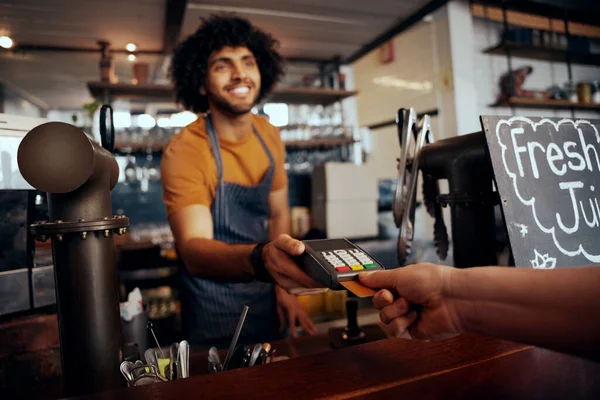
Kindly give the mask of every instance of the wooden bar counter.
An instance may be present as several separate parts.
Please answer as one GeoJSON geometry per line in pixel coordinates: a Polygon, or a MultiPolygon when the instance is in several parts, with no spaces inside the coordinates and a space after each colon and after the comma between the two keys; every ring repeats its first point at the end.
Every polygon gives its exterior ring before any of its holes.
{"type": "Polygon", "coordinates": [[[449,340],[427,342],[398,339],[387,339],[348,348],[301,357],[250,368],[198,376],[172,382],[113,391],[78,398],[88,400],[136,400],[159,399],[179,400],[189,398],[207,399],[218,398],[304,399],[397,398],[517,398],[538,399],[561,398],[600,398],[600,363],[543,349],[476,335],[462,335],[449,340]]]}

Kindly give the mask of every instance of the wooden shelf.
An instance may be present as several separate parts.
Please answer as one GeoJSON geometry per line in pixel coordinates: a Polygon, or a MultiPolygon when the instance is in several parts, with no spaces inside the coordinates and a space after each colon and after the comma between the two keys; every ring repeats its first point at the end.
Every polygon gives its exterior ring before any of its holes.
{"type": "Polygon", "coordinates": [[[583,110],[600,111],[600,104],[588,103],[575,103],[565,100],[542,100],[526,98],[511,97],[507,102],[491,104],[491,107],[510,107],[533,108],[560,109],[572,109],[583,110]]]}
{"type": "MultiPolygon", "coordinates": [[[[137,85],[122,83],[88,82],[88,88],[93,97],[103,100],[106,93],[112,99],[121,99],[134,101],[155,102],[174,102],[174,94],[172,85],[137,85]]],[[[277,87],[269,97],[267,101],[274,102],[279,102],[291,104],[315,104],[328,105],[348,97],[356,95],[357,91],[352,91],[318,88],[277,87]]]]}
{"type": "MultiPolygon", "coordinates": [[[[564,10],[560,10],[560,16],[539,15],[543,14],[539,3],[536,7],[536,13],[534,14],[516,10],[511,10],[511,5],[508,5],[507,16],[508,23],[511,25],[535,29],[565,33],[564,14],[564,10]]],[[[594,13],[586,13],[586,21],[577,21],[575,13],[569,12],[568,28],[570,35],[586,36],[590,38],[600,38],[600,26],[594,13]]],[[[482,4],[471,4],[471,14],[475,17],[502,23],[504,19],[503,11],[500,5],[496,7],[482,4]]]]}
{"type": "Polygon", "coordinates": [[[174,101],[174,95],[172,85],[136,85],[123,83],[88,82],[88,88],[93,97],[102,100],[106,92],[112,100],[117,99],[150,102],[154,101],[159,102],[165,102],[174,101]]]}
{"type": "Polygon", "coordinates": [[[115,147],[115,153],[127,154],[128,153],[147,153],[148,149],[151,149],[152,153],[156,153],[161,152],[164,150],[165,145],[159,144],[154,144],[150,145],[141,143],[133,143],[129,144],[117,144],[115,147]]]}
{"type": "Polygon", "coordinates": [[[268,98],[268,102],[275,102],[293,104],[315,104],[328,105],[352,96],[356,95],[357,91],[351,91],[332,89],[321,88],[283,87],[277,87],[274,91],[268,98]]]}
{"type": "Polygon", "coordinates": [[[337,147],[341,146],[350,145],[356,143],[357,141],[351,138],[335,138],[327,139],[313,139],[301,141],[285,141],[284,144],[287,149],[304,149],[326,147],[337,147]]]}
{"type": "MultiPolygon", "coordinates": [[[[292,130],[301,129],[320,130],[332,128],[336,129],[340,127],[340,126],[328,125],[317,125],[303,124],[300,123],[296,124],[291,124],[285,125],[278,127],[280,131],[281,130],[292,130]]],[[[344,129],[350,129],[350,127],[345,125],[341,126],[344,129]]]]}
{"type": "Polygon", "coordinates": [[[505,55],[507,48],[510,52],[511,56],[532,59],[562,62],[566,62],[568,53],[570,57],[571,63],[586,65],[600,65],[600,54],[573,52],[569,52],[564,50],[525,45],[517,43],[505,42],[489,48],[483,51],[488,54],[505,55]]]}
{"type": "MultiPolygon", "coordinates": [[[[322,139],[315,139],[292,141],[284,141],[285,147],[288,149],[308,149],[312,148],[335,147],[350,145],[356,143],[357,141],[351,138],[324,138],[322,139]]],[[[125,144],[119,145],[118,143],[115,147],[115,153],[123,154],[134,153],[146,153],[149,147],[151,147],[153,153],[158,153],[163,151],[165,147],[164,145],[153,145],[149,146],[146,144],[125,144]]]]}

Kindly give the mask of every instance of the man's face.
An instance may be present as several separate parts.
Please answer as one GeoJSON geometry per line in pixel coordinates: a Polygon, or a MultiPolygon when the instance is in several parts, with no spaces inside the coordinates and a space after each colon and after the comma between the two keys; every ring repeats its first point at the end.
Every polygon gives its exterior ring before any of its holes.
{"type": "Polygon", "coordinates": [[[200,94],[207,95],[210,105],[237,115],[248,113],[252,109],[260,92],[261,78],[259,68],[252,52],[247,47],[226,47],[213,53],[209,58],[206,85],[200,88],[200,94]]]}

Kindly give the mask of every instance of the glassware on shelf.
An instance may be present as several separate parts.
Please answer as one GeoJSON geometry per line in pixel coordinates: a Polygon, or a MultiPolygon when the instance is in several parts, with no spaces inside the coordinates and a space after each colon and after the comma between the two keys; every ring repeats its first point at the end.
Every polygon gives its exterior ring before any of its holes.
{"type": "Polygon", "coordinates": [[[148,152],[148,153],[146,157],[146,162],[143,168],[145,169],[149,180],[152,182],[160,181],[160,172],[156,165],[155,164],[154,165],[152,151],[148,152]]]}
{"type": "Polygon", "coordinates": [[[577,97],[577,93],[574,84],[571,82],[566,82],[564,86],[564,91],[566,99],[574,103],[577,103],[578,99],[577,97]]]}
{"type": "Polygon", "coordinates": [[[343,112],[341,103],[337,102],[333,104],[332,111],[331,121],[332,125],[337,126],[341,126],[343,123],[343,112]]]}
{"type": "Polygon", "coordinates": [[[297,174],[310,174],[316,165],[318,166],[328,162],[339,162],[346,161],[344,154],[343,149],[339,147],[335,147],[333,148],[319,149],[315,151],[307,149],[290,151],[287,153],[286,166],[288,173],[297,174]]]}
{"type": "Polygon", "coordinates": [[[146,243],[154,245],[159,245],[161,248],[168,249],[174,248],[174,237],[167,222],[164,223],[143,223],[137,225],[131,229],[131,240],[138,243],[146,243]]]}
{"type": "Polygon", "coordinates": [[[138,127],[121,128],[116,130],[115,135],[116,150],[122,153],[146,152],[150,150],[154,152],[159,151],[167,145],[172,136],[179,132],[181,128],[173,127],[160,127],[157,125],[150,129],[145,129],[138,127]]]}
{"type": "Polygon", "coordinates": [[[133,155],[129,154],[126,158],[127,159],[127,163],[125,167],[125,183],[128,184],[132,184],[136,182],[137,180],[137,170],[136,172],[137,167],[135,162],[135,158],[133,155]]]}
{"type": "Polygon", "coordinates": [[[592,91],[592,102],[596,104],[600,104],[600,81],[594,81],[591,83],[592,91]]]}

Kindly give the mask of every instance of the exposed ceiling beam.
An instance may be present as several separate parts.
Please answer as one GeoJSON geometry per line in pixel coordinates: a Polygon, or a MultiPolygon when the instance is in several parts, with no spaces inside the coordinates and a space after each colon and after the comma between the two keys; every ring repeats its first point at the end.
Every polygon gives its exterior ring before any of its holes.
{"type": "MultiPolygon", "coordinates": [[[[101,53],[101,47],[89,48],[84,48],[60,46],[44,45],[30,44],[24,43],[18,45],[11,49],[2,50],[8,52],[34,52],[32,51],[41,52],[66,52],[89,53],[101,53]]],[[[163,50],[142,50],[138,49],[133,53],[137,54],[148,55],[157,55],[164,54],[163,50]]],[[[129,54],[130,52],[125,49],[110,49],[109,52],[115,54],[129,54]]]]}
{"type": "Polygon", "coordinates": [[[163,40],[163,51],[166,55],[170,55],[176,47],[180,34],[187,5],[187,0],[167,0],[164,25],[163,40]]]}
{"type": "MultiPolygon", "coordinates": [[[[101,53],[101,48],[99,47],[94,48],[57,46],[45,45],[40,45],[23,43],[11,49],[0,49],[0,51],[17,53],[22,52],[49,52],[94,53],[101,53]]],[[[291,63],[325,64],[336,63],[336,59],[307,58],[309,57],[284,57],[284,61],[291,63]]],[[[133,53],[140,55],[169,55],[168,53],[162,50],[143,50],[138,49],[133,53]]],[[[127,54],[132,53],[124,49],[110,49],[109,52],[113,54],[127,54]]]]}
{"type": "Polygon", "coordinates": [[[370,42],[364,45],[357,51],[344,60],[344,64],[348,64],[352,63],[373,50],[377,48],[400,33],[404,31],[423,19],[426,16],[446,4],[449,0],[433,0],[409,17],[403,20],[380,35],[370,42]]]}
{"type": "Polygon", "coordinates": [[[224,6],[219,4],[208,4],[190,3],[189,8],[193,9],[219,13],[236,13],[256,15],[281,18],[295,19],[309,21],[317,21],[321,22],[341,24],[358,26],[362,25],[361,21],[353,19],[330,17],[313,13],[303,13],[287,11],[280,11],[272,9],[263,9],[252,7],[224,6]]]}
{"type": "Polygon", "coordinates": [[[0,90],[2,90],[2,86],[13,92],[22,98],[36,106],[46,113],[50,108],[49,104],[37,97],[24,90],[20,89],[20,88],[4,78],[0,78],[0,90]]]}
{"type": "Polygon", "coordinates": [[[316,64],[326,64],[340,62],[335,59],[336,58],[326,59],[317,58],[301,57],[284,57],[284,60],[289,63],[295,63],[316,64]]]}
{"type": "Polygon", "coordinates": [[[166,5],[163,34],[163,39],[162,48],[164,57],[156,61],[152,70],[151,82],[156,82],[160,73],[163,71],[168,59],[171,55],[177,46],[182,27],[187,6],[187,0],[167,0],[166,5]]]}

